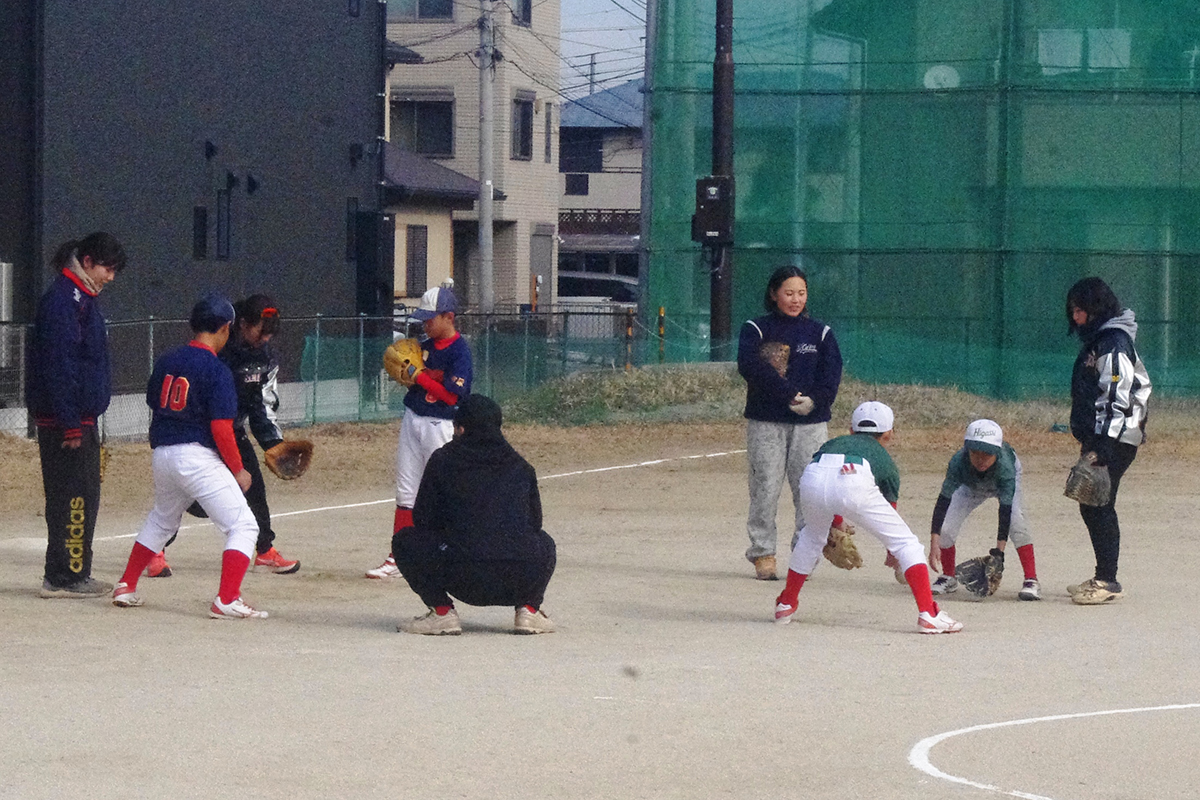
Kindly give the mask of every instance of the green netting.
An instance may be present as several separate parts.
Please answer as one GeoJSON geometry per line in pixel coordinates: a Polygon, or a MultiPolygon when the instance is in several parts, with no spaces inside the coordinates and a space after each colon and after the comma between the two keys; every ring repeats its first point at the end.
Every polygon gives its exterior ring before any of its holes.
{"type": "MultiPolygon", "coordinates": [[[[760,313],[765,278],[776,265],[802,260],[810,274],[810,311],[835,325],[852,373],[878,380],[950,383],[1007,398],[1061,390],[1076,344],[1065,338],[1065,289],[1081,277],[1100,274],[1139,315],[1139,345],[1157,387],[1176,394],[1200,389],[1200,344],[1194,331],[1200,290],[1200,5],[1190,0],[1049,0],[1035,4],[996,0],[761,0],[735,4],[735,173],[737,189],[733,327],[760,313]]],[[[651,81],[651,183],[647,314],[662,306],[683,337],[703,348],[708,330],[709,267],[690,237],[695,179],[710,172],[714,0],[660,0],[651,81]]],[[[723,342],[716,352],[731,358],[734,346],[723,342]]]]}

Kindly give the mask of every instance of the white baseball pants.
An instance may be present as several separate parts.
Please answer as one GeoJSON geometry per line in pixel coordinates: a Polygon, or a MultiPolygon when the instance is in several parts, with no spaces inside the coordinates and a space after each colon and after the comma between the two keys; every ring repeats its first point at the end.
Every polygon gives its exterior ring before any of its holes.
{"type": "Polygon", "coordinates": [[[454,428],[451,420],[419,415],[406,407],[401,424],[396,459],[396,497],[397,507],[413,508],[425,467],[432,453],[452,439],[454,428]]]}
{"type": "Polygon", "coordinates": [[[198,501],[211,520],[226,537],[225,550],[235,550],[253,558],[258,534],[258,524],[236,480],[216,451],[199,444],[190,443],[154,448],[152,458],[155,504],[135,540],[155,553],[160,552],[171,537],[178,531],[183,513],[193,501],[198,501]]]}
{"type": "Polygon", "coordinates": [[[806,468],[800,480],[800,500],[804,504],[806,524],[798,534],[789,565],[789,570],[806,575],[811,574],[820,559],[835,515],[841,515],[859,530],[870,532],[897,558],[903,571],[925,562],[925,549],[894,508],[886,501],[876,485],[869,463],[845,462],[842,454],[826,454],[806,468]]]}
{"type": "MultiPolygon", "coordinates": [[[[982,492],[964,485],[957,488],[952,496],[940,534],[940,544],[943,549],[954,546],[969,515],[986,501],[997,497],[995,493],[982,492]]],[[[1022,468],[1018,458],[1015,464],[1015,490],[1013,499],[1009,533],[1009,539],[1015,547],[1022,547],[1033,542],[1023,507],[1022,468]]]]}

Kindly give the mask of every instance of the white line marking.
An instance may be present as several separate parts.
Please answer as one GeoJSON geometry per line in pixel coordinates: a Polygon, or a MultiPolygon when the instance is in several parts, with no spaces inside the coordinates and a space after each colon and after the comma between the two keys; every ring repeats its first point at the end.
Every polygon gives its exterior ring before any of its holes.
{"type": "MultiPolygon", "coordinates": [[[[589,469],[551,475],[541,477],[538,482],[561,478],[619,470],[638,468],[691,459],[709,458],[746,453],[745,449],[695,455],[666,459],[658,459],[623,465],[589,469]]],[[[272,514],[272,518],[277,518],[385,504],[395,504],[395,498],[299,510],[290,512],[272,514]]],[[[102,537],[96,537],[95,541],[110,541],[136,537],[137,533],[102,537]]],[[[206,522],[180,526],[180,532],[208,526],[206,522]]]]}
{"type": "Polygon", "coordinates": [[[934,746],[948,739],[959,735],[986,730],[1044,722],[1112,715],[1200,708],[1200,703],[1181,704],[1056,715],[977,725],[931,736],[918,742],[909,753],[908,760],[913,767],[934,777],[948,781],[1027,800],[1054,800],[1046,796],[1005,789],[945,773],[933,766],[929,759],[929,753],[934,746]]]}

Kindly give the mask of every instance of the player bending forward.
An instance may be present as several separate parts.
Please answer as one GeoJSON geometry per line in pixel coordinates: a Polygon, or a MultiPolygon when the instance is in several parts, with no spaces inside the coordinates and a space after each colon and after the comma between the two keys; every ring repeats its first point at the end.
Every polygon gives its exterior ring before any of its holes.
{"type": "Polygon", "coordinates": [[[800,498],[805,510],[805,525],[799,533],[790,561],[786,584],[776,603],[775,619],[778,624],[788,624],[797,609],[799,591],[820,558],[835,516],[840,515],[859,529],[873,533],[899,562],[919,608],[918,631],[927,634],[951,633],[961,631],[962,625],[940,610],[933,599],[924,548],[896,511],[900,480],[896,466],[885,448],[892,440],[893,412],[886,404],[868,400],[852,413],[851,433],[828,441],[820,448],[800,478],[800,498]]]}
{"type": "Polygon", "coordinates": [[[238,404],[232,374],[217,355],[228,341],[235,312],[229,300],[217,295],[209,295],[196,304],[191,313],[192,342],[167,353],[157,361],[147,386],[147,401],[153,412],[149,431],[156,502],[136,538],[124,574],[113,590],[112,603],[119,607],[143,606],[143,599],[136,594],[138,576],[178,530],[184,510],[196,500],[226,537],[219,591],[208,612],[212,618],[266,618],[268,614],[250,607],[241,599],[240,590],[260,529],[244,495],[252,480],[244,468],[232,428],[238,404]]]}
{"type": "Polygon", "coordinates": [[[933,595],[952,593],[960,586],[956,576],[956,541],[968,516],[986,500],[996,497],[999,501],[998,528],[995,550],[990,555],[1003,566],[1003,553],[1011,535],[1024,572],[1024,582],[1018,596],[1021,600],[1040,601],[1040,587],[1037,579],[1032,539],[1023,510],[1021,483],[1021,464],[1013,448],[1004,441],[1001,426],[992,420],[980,419],[967,426],[963,447],[950,458],[943,484],[933,512],[929,564],[936,572],[940,568],[943,574],[937,578],[932,587],[933,595]]]}

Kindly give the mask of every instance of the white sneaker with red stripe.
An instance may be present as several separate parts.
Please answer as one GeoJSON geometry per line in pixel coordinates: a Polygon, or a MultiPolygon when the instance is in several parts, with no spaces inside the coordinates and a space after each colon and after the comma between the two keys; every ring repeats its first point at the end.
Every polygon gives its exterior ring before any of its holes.
{"type": "Polygon", "coordinates": [[[400,576],[400,571],[396,564],[393,556],[390,554],[380,566],[365,573],[365,577],[380,580],[394,578],[400,576]]]}
{"type": "Polygon", "coordinates": [[[143,606],[144,602],[133,590],[129,589],[128,584],[122,581],[117,583],[113,589],[112,598],[112,602],[114,606],[126,608],[143,606]]]}
{"type": "Polygon", "coordinates": [[[928,612],[920,612],[918,620],[918,628],[920,633],[927,634],[953,633],[961,631],[963,627],[962,623],[955,621],[943,610],[939,610],[936,616],[932,615],[928,612]]]}
{"type": "Polygon", "coordinates": [[[239,597],[228,604],[222,603],[219,596],[214,599],[209,612],[210,617],[216,619],[229,619],[268,618],[268,612],[257,610],[247,604],[239,597]]]}

